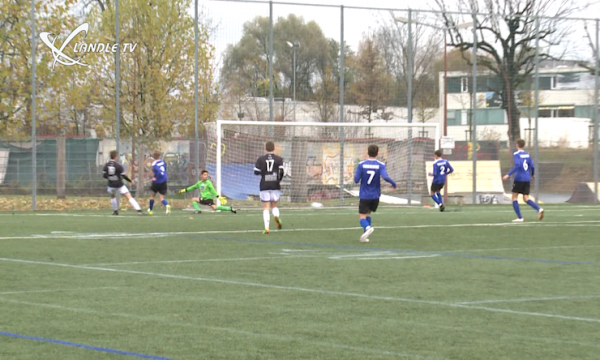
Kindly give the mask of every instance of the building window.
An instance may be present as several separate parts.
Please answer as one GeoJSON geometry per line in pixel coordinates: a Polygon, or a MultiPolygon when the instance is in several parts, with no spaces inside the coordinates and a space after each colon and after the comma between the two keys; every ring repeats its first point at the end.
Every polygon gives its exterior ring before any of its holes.
{"type": "Polygon", "coordinates": [[[550,77],[550,88],[553,89],[557,89],[558,87],[558,78],[557,76],[554,76],[550,77]]]}
{"type": "Polygon", "coordinates": [[[462,77],[461,80],[461,92],[463,93],[467,93],[469,91],[468,86],[468,78],[466,77],[462,77]]]}
{"type": "Polygon", "coordinates": [[[571,117],[575,117],[574,112],[574,108],[570,108],[572,109],[558,109],[558,117],[565,117],[563,118],[571,117]]]}
{"type": "Polygon", "coordinates": [[[538,113],[538,117],[543,118],[566,118],[575,117],[575,112],[574,108],[542,108],[544,109],[539,109],[538,113]]]}

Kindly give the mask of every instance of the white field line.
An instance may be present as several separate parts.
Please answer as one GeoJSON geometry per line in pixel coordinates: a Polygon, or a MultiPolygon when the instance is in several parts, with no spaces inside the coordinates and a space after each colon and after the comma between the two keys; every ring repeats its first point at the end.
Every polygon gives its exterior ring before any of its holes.
{"type": "Polygon", "coordinates": [[[102,290],[107,290],[123,289],[120,287],[91,287],[89,288],[79,288],[57,289],[36,290],[16,291],[8,291],[0,292],[0,295],[25,294],[38,293],[45,293],[62,292],[79,291],[102,290]]]}
{"type": "MultiPolygon", "coordinates": [[[[322,210],[306,209],[282,209],[283,215],[286,213],[293,213],[297,212],[304,216],[330,216],[351,215],[355,214],[355,207],[346,208],[331,207],[322,210]],[[348,210],[340,212],[330,212],[334,209],[339,210],[348,210]]],[[[104,215],[98,214],[49,213],[0,213],[0,216],[47,216],[80,217],[123,218],[140,217],[132,211],[124,211],[122,216],[115,216],[108,214],[104,215]]],[[[409,211],[385,211],[397,209],[395,206],[377,213],[377,216],[418,215],[433,211],[433,208],[429,209],[424,209],[420,208],[409,211]]],[[[572,212],[576,209],[580,211],[600,212],[600,208],[592,206],[572,206],[574,207],[556,208],[554,207],[547,209],[547,212],[572,212]]],[[[185,217],[194,216],[200,218],[206,215],[213,215],[221,213],[219,212],[206,211],[198,215],[187,213],[177,213],[166,216],[160,214],[153,216],[153,219],[168,219],[171,217],[177,217],[181,218],[185,217]]],[[[230,215],[236,217],[249,216],[256,217],[258,212],[263,210],[257,208],[241,209],[242,213],[234,214],[230,215]],[[247,214],[244,212],[257,212],[253,214],[247,214]]],[[[467,210],[458,212],[447,212],[445,216],[473,213],[481,213],[481,210],[467,210]]],[[[496,210],[486,209],[484,213],[514,213],[514,210],[496,210]]]]}
{"type": "MultiPolygon", "coordinates": [[[[355,260],[379,260],[398,259],[410,259],[425,258],[429,258],[441,256],[442,255],[436,254],[432,255],[414,256],[402,256],[386,257],[366,258],[358,258],[355,260]]],[[[344,260],[346,259],[341,259],[344,260]]]]}
{"type": "MultiPolygon", "coordinates": [[[[35,239],[75,239],[114,238],[120,241],[123,236],[132,237],[141,237],[145,238],[152,237],[183,235],[200,235],[223,234],[258,233],[262,233],[263,230],[251,229],[246,230],[218,230],[191,232],[165,232],[143,233],[96,233],[86,234],[82,233],[78,234],[57,234],[3,237],[0,237],[0,240],[35,239]]],[[[600,220],[592,220],[588,221],[558,222],[536,222],[515,224],[511,222],[505,223],[473,223],[451,224],[433,224],[411,225],[387,226],[375,226],[376,229],[409,229],[432,228],[451,228],[474,227],[504,227],[509,226],[513,227],[534,226],[546,226],[554,224],[558,226],[581,225],[581,226],[600,225],[600,220]]],[[[340,227],[336,228],[306,228],[277,230],[277,232],[298,232],[351,231],[362,229],[361,227],[340,227]]]]}
{"type": "Polygon", "coordinates": [[[600,323],[600,319],[568,316],[552,314],[501,309],[434,301],[403,298],[388,296],[380,296],[365,294],[324,290],[287,286],[267,284],[234,280],[196,277],[159,273],[97,267],[92,267],[77,265],[43,262],[27,260],[4,258],[0,258],[0,261],[4,261],[27,264],[55,266],[80,269],[132,274],[184,280],[200,281],[225,284],[284,290],[339,296],[342,296],[375,300],[382,300],[424,304],[467,309],[484,310],[484,311],[552,318],[574,321],[600,323]]]}
{"type": "Polygon", "coordinates": [[[418,354],[403,352],[392,351],[355,346],[324,341],[320,341],[304,339],[296,336],[289,336],[278,334],[262,333],[234,328],[219,327],[172,321],[162,317],[154,316],[144,316],[126,313],[112,313],[83,308],[77,308],[51,304],[0,298],[0,301],[10,303],[47,308],[58,310],[96,315],[100,316],[103,318],[107,316],[120,317],[142,321],[151,322],[159,322],[171,326],[186,327],[204,329],[214,331],[226,332],[238,335],[257,337],[264,338],[293,343],[296,342],[311,344],[315,346],[329,347],[351,351],[398,357],[438,360],[451,360],[447,358],[439,356],[427,356],[418,354]]]}
{"type": "Polygon", "coordinates": [[[320,256],[298,255],[289,255],[283,254],[279,256],[261,257],[231,258],[226,258],[218,259],[220,258],[210,259],[199,259],[177,260],[149,261],[133,262],[111,263],[104,263],[82,264],[79,265],[83,266],[104,266],[127,265],[150,264],[190,263],[205,262],[218,262],[241,261],[251,261],[258,260],[279,259],[299,258],[316,257],[322,257],[320,256]]]}
{"type": "Polygon", "coordinates": [[[523,302],[551,301],[560,300],[570,300],[585,299],[600,298],[600,295],[587,295],[583,296],[564,296],[546,297],[530,298],[508,299],[499,299],[475,301],[461,302],[455,303],[462,305],[480,304],[495,303],[499,303],[516,302],[514,303],[523,302]]]}
{"type": "Polygon", "coordinates": [[[461,250],[439,251],[442,253],[454,253],[475,252],[500,251],[504,251],[527,250],[542,250],[561,249],[565,249],[588,248],[595,248],[600,247],[600,245],[567,245],[565,246],[557,246],[535,247],[531,247],[509,248],[500,248],[478,249],[465,249],[461,250]]]}

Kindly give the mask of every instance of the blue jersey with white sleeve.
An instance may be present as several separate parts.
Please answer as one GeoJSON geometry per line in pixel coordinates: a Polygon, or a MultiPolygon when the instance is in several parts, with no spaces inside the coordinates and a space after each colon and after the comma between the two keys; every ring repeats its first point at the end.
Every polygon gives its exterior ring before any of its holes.
{"type": "Polygon", "coordinates": [[[433,166],[433,178],[432,182],[436,184],[444,184],[446,181],[446,176],[454,171],[454,170],[448,161],[441,158],[434,161],[433,166]]]}
{"type": "Polygon", "coordinates": [[[152,169],[154,176],[155,180],[151,183],[156,184],[160,184],[166,182],[168,178],[166,168],[166,163],[161,159],[153,161],[152,165],[152,169]]]}
{"type": "Polygon", "coordinates": [[[507,175],[511,176],[514,172],[515,176],[514,181],[523,182],[531,182],[531,176],[535,174],[534,164],[529,153],[523,150],[519,150],[514,153],[514,166],[507,175]]]}
{"type": "Polygon", "coordinates": [[[387,175],[385,164],[375,159],[368,159],[359,163],[354,178],[354,182],[356,183],[360,182],[360,186],[359,199],[370,200],[379,199],[381,195],[380,177],[396,187],[396,183],[387,175]]]}

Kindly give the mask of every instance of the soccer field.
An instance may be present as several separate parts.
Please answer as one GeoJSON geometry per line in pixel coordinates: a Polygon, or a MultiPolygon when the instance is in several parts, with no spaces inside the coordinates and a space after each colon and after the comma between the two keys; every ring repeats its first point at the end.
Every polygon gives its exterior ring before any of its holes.
{"type": "Polygon", "coordinates": [[[0,360],[50,359],[71,360],[142,358],[147,359],[466,359],[598,359],[600,351],[600,207],[556,205],[547,207],[544,222],[538,222],[534,211],[522,205],[525,224],[511,224],[514,214],[511,206],[469,207],[443,213],[433,209],[382,207],[373,217],[374,232],[367,244],[359,243],[360,229],[356,209],[282,210],[284,229],[262,236],[262,212],[241,210],[238,214],[203,212],[200,216],[174,208],[172,215],[137,216],[132,210],[111,217],[110,211],[69,213],[0,213],[0,360]]]}

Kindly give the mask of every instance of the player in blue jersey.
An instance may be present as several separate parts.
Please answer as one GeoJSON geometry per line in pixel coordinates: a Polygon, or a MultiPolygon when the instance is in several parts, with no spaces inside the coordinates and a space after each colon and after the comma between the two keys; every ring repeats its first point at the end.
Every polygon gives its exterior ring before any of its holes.
{"type": "Polygon", "coordinates": [[[429,173],[429,176],[433,176],[432,184],[430,189],[431,193],[431,197],[434,201],[438,205],[441,212],[445,211],[445,205],[443,204],[443,200],[442,196],[440,192],[443,188],[446,181],[446,176],[454,171],[454,170],[450,164],[447,160],[442,158],[442,151],[437,149],[434,153],[435,160],[433,164],[433,173],[429,173]]]}
{"type": "Polygon", "coordinates": [[[148,214],[151,215],[153,214],[153,208],[155,200],[155,195],[159,192],[159,197],[162,203],[165,207],[165,211],[167,215],[171,213],[171,207],[165,199],[164,196],[167,192],[167,182],[168,178],[166,168],[166,164],[160,157],[160,151],[156,150],[153,153],[153,158],[156,159],[152,162],[152,166],[153,176],[151,186],[150,188],[152,192],[149,202],[148,214]]]}
{"type": "Polygon", "coordinates": [[[385,164],[376,159],[379,149],[377,145],[368,145],[368,154],[369,158],[359,163],[354,178],[355,184],[360,182],[359,201],[359,218],[360,224],[364,231],[359,240],[361,242],[369,242],[369,236],[373,233],[374,229],[371,225],[371,212],[376,212],[379,204],[379,200],[381,193],[380,177],[391,184],[394,189],[396,189],[396,184],[387,174],[385,164]]]}
{"type": "Polygon", "coordinates": [[[534,164],[529,153],[523,150],[526,142],[520,138],[516,143],[518,150],[513,154],[514,158],[514,167],[503,178],[503,180],[507,180],[512,174],[516,174],[513,183],[512,193],[513,207],[518,217],[512,222],[523,222],[518,201],[518,195],[522,194],[524,203],[525,202],[538,212],[538,216],[539,220],[542,220],[544,215],[544,209],[540,208],[534,201],[529,199],[530,189],[530,182],[532,178],[535,178],[535,173],[534,164]]]}

